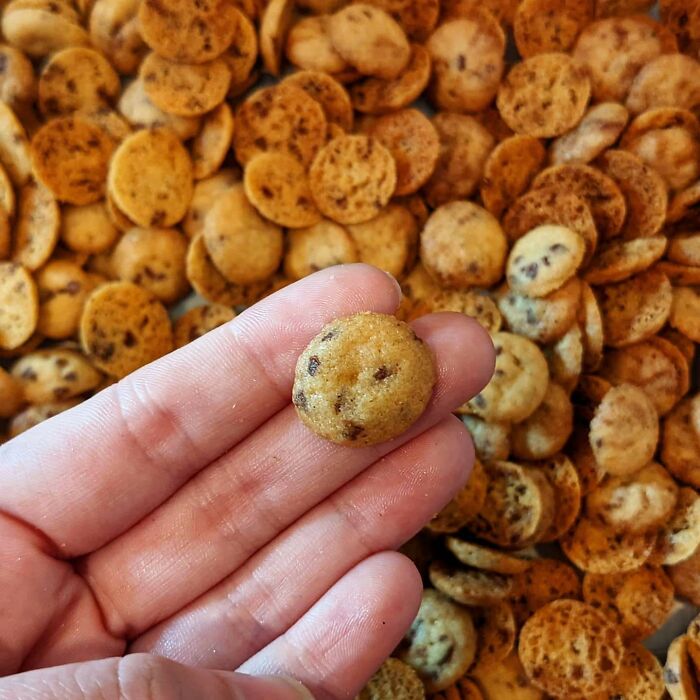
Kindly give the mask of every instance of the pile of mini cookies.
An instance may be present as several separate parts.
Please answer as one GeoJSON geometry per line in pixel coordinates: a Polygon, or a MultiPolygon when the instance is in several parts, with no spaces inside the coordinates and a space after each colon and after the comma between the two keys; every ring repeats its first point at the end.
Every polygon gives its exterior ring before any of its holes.
{"type": "Polygon", "coordinates": [[[696,622],[670,648],[666,669],[641,644],[665,623],[678,598],[700,606],[700,399],[690,388],[695,351],[700,336],[700,0],[663,0],[653,21],[648,0],[200,0],[11,0],[2,7],[0,57],[0,438],[10,438],[82,401],[138,368],[235,317],[236,312],[284,286],[330,265],[364,261],[395,275],[405,292],[398,316],[409,321],[431,312],[454,311],[473,317],[491,333],[497,356],[493,381],[458,411],[474,439],[478,459],[471,480],[405,549],[425,576],[422,608],[407,637],[362,693],[362,698],[650,698],[696,698],[700,684],[700,636],[696,622]],[[200,303],[179,316],[173,312],[194,290],[200,303]]]}

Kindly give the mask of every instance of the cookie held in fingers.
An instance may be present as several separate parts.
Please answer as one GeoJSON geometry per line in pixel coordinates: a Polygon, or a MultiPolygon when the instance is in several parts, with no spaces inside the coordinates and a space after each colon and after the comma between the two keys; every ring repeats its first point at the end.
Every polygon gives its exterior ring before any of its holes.
{"type": "Polygon", "coordinates": [[[359,447],[386,441],[405,432],[422,414],[431,396],[436,379],[436,372],[431,351],[409,326],[392,316],[373,313],[361,313],[329,323],[311,342],[298,359],[293,390],[293,401],[300,419],[315,433],[328,440],[348,446],[359,447]]]}

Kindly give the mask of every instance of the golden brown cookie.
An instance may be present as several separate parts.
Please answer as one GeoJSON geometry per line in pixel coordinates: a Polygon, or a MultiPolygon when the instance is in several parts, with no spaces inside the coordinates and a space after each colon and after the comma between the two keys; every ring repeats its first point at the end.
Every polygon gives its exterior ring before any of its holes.
{"type": "Polygon", "coordinates": [[[80,206],[64,206],[61,213],[60,234],[62,243],[75,252],[90,253],[98,253],[110,249],[119,235],[117,227],[113,224],[109,216],[105,202],[97,202],[92,204],[80,206]]]}
{"type": "MultiPolygon", "coordinates": [[[[513,652],[501,661],[483,668],[479,667],[474,669],[474,678],[478,685],[478,695],[455,696],[445,694],[444,700],[490,700],[494,698],[509,698],[513,700],[543,700],[544,694],[531,684],[518,657],[517,652],[513,652]]],[[[471,3],[475,0],[467,0],[471,3]]]]}
{"type": "Polygon", "coordinates": [[[256,29],[249,17],[238,9],[235,9],[236,25],[237,26],[233,41],[226,52],[222,56],[226,61],[231,72],[231,83],[229,91],[229,97],[234,97],[241,93],[250,79],[258,54],[258,42],[256,29]]]}
{"type": "Polygon", "coordinates": [[[678,497],[674,511],[660,529],[653,554],[650,558],[650,562],[660,565],[671,566],[686,560],[692,556],[700,546],[700,496],[693,488],[683,487],[678,490],[678,497]]]}
{"type": "Polygon", "coordinates": [[[0,349],[11,350],[19,347],[30,338],[36,327],[38,319],[38,295],[36,286],[29,272],[18,264],[7,262],[0,262],[0,349]]]}
{"type": "Polygon", "coordinates": [[[568,330],[558,340],[542,349],[548,364],[551,380],[556,382],[569,392],[574,389],[583,370],[583,336],[579,322],[574,322],[568,330]]]}
{"type": "Polygon", "coordinates": [[[658,57],[650,61],[639,71],[630,88],[626,103],[627,108],[635,115],[657,107],[670,106],[693,110],[700,102],[700,63],[692,57],[679,53],[669,53],[658,57]]]}
{"type": "Polygon", "coordinates": [[[684,232],[670,238],[668,248],[665,256],[669,261],[684,265],[700,267],[700,232],[684,232]]]}
{"type": "Polygon", "coordinates": [[[234,319],[236,314],[232,308],[219,304],[211,304],[192,308],[187,311],[175,321],[173,328],[174,344],[176,348],[182,347],[220,326],[234,319]]]}
{"type": "MultiPolygon", "coordinates": [[[[506,602],[501,602],[496,605],[482,608],[474,611],[474,620],[479,640],[476,659],[471,670],[472,675],[487,671],[505,660],[513,651],[517,634],[517,628],[512,606],[506,602]]],[[[470,700],[471,696],[467,695],[465,700],[470,700]]],[[[465,696],[461,695],[460,700],[465,696]]]]}
{"type": "Polygon", "coordinates": [[[669,324],[676,329],[695,342],[700,344],[700,295],[697,289],[692,287],[674,287],[673,292],[673,300],[669,317],[669,324]]]}
{"type": "Polygon", "coordinates": [[[425,41],[436,25],[440,14],[440,0],[370,0],[369,4],[379,7],[392,16],[402,27],[410,39],[417,41],[425,41]]]}
{"type": "Polygon", "coordinates": [[[25,402],[23,391],[21,384],[16,380],[4,369],[0,368],[0,418],[6,419],[11,417],[20,412],[25,402]]]}
{"type": "Polygon", "coordinates": [[[554,514],[551,525],[544,534],[540,541],[546,542],[555,541],[565,534],[574,524],[580,511],[582,493],[581,480],[575,467],[571,460],[563,454],[559,454],[539,463],[539,467],[543,471],[554,491],[554,514]]]}
{"type": "Polygon", "coordinates": [[[302,69],[327,74],[336,74],[348,69],[348,65],[344,58],[335,50],[330,38],[328,28],[330,15],[303,17],[292,26],[287,37],[286,46],[286,55],[290,63],[302,69]]]}
{"type": "Polygon", "coordinates": [[[679,597],[686,599],[696,606],[700,605],[700,548],[692,556],[680,563],[667,568],[667,572],[675,587],[676,593],[679,597]]]}
{"type": "Polygon", "coordinates": [[[240,180],[238,173],[231,169],[221,169],[216,174],[195,183],[193,193],[187,213],[182,222],[182,229],[188,237],[192,238],[203,231],[206,215],[214,201],[221,193],[240,180]]]}
{"type": "Polygon", "coordinates": [[[621,281],[647,269],[663,255],[667,244],[666,237],[659,235],[649,237],[626,240],[615,239],[603,243],[598,249],[598,253],[592,263],[583,274],[583,278],[591,285],[598,285],[621,281]]]}
{"type": "Polygon", "coordinates": [[[347,132],[352,130],[354,117],[352,104],[346,88],[330,75],[319,71],[307,70],[301,70],[286,77],[282,82],[300,88],[319,103],[322,107],[329,125],[336,124],[347,132]]]}
{"type": "Polygon", "coordinates": [[[284,267],[285,274],[292,280],[298,280],[320,270],[334,265],[351,263],[359,261],[359,255],[356,243],[345,228],[338,224],[325,219],[310,227],[288,231],[284,267]]]}
{"type": "Polygon", "coordinates": [[[259,40],[260,52],[265,70],[273,76],[278,76],[280,73],[283,51],[288,32],[293,20],[295,4],[293,0],[269,0],[264,8],[261,19],[259,33],[259,40]]]}
{"type": "Polygon", "coordinates": [[[18,209],[15,224],[12,256],[14,261],[33,271],[45,264],[53,252],[58,241],[60,221],[60,211],[58,205],[51,192],[40,183],[31,182],[21,188],[19,195],[18,209]]]}
{"type": "Polygon", "coordinates": [[[663,423],[660,459],[677,480],[700,489],[700,436],[692,421],[692,403],[690,399],[684,399],[666,416],[663,423]]]}
{"type": "Polygon", "coordinates": [[[664,693],[664,680],[663,669],[658,659],[649,651],[639,643],[626,645],[619,672],[612,683],[599,700],[612,700],[617,697],[633,700],[661,700],[664,693]]]}
{"type": "Polygon", "coordinates": [[[0,55],[5,67],[0,78],[0,99],[14,110],[34,101],[36,97],[37,85],[33,67],[30,61],[20,50],[8,45],[1,45],[0,50],[0,55]]]}
{"type": "Polygon", "coordinates": [[[136,72],[139,65],[148,48],[141,35],[137,14],[140,4],[140,0],[96,0],[90,13],[89,22],[90,40],[110,61],[119,72],[125,74],[132,74],[136,72]]]}
{"type": "MultiPolygon", "coordinates": [[[[474,415],[464,414],[461,418],[470,434],[474,443],[475,450],[478,458],[488,463],[495,460],[506,461],[510,453],[510,433],[511,427],[509,423],[490,421],[486,421],[474,415]]],[[[462,412],[458,409],[457,413],[462,412]]]]}
{"type": "Polygon", "coordinates": [[[481,290],[466,290],[462,289],[456,290],[445,289],[439,291],[426,305],[425,309],[419,308],[419,315],[424,315],[423,311],[434,313],[449,311],[464,314],[476,320],[490,333],[498,332],[502,325],[502,317],[494,300],[485,292],[481,290]]]}
{"type": "Polygon", "coordinates": [[[192,141],[191,148],[193,167],[193,177],[197,180],[209,177],[218,171],[230,147],[234,128],[233,114],[228,104],[224,102],[212,111],[205,117],[200,131],[192,141]]]}
{"type": "Polygon", "coordinates": [[[512,587],[512,577],[505,576],[487,571],[475,569],[461,569],[453,565],[438,560],[432,562],[429,568],[429,580],[436,589],[462,605],[477,606],[488,606],[497,605],[508,597],[512,587]]]}
{"type": "Polygon", "coordinates": [[[388,658],[370,679],[358,696],[358,700],[387,700],[392,697],[398,700],[425,700],[425,691],[423,683],[417,673],[412,667],[396,658],[388,658]]]}

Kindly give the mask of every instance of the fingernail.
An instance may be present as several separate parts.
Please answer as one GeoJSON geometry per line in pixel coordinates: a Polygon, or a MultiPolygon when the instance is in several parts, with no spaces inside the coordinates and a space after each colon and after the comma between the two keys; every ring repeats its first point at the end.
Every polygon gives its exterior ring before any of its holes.
{"type": "Polygon", "coordinates": [[[386,271],[382,270],[393,283],[397,291],[399,305],[403,297],[402,289],[397,279],[393,275],[386,271]]]}
{"type": "Polygon", "coordinates": [[[290,677],[282,676],[261,676],[257,679],[269,682],[271,687],[277,686],[280,694],[274,698],[281,700],[315,700],[310,691],[297,680],[290,677]],[[291,691],[289,693],[285,692],[287,690],[291,691]]]}

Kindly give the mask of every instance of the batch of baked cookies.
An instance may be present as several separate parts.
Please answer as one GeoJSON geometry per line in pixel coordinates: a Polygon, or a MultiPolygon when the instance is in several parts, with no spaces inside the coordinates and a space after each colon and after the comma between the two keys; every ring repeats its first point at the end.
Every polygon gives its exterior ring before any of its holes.
{"type": "Polygon", "coordinates": [[[665,623],[678,599],[700,606],[700,399],[690,386],[700,327],[700,0],[664,0],[654,21],[647,0],[380,0],[352,4],[338,0],[13,0],[3,5],[0,59],[0,439],[15,436],[142,366],[234,317],[237,310],[298,279],[331,265],[364,260],[394,274],[403,286],[402,319],[448,309],[473,316],[492,334],[498,357],[492,382],[460,410],[480,457],[469,484],[406,548],[425,576],[426,590],[418,618],[404,641],[363,692],[362,699],[516,700],[552,697],[696,700],[700,695],[700,621],[671,644],[664,666],[641,644],[665,623]],[[194,291],[204,303],[175,318],[172,310],[194,291]]]}

